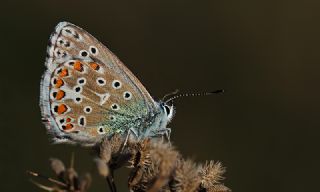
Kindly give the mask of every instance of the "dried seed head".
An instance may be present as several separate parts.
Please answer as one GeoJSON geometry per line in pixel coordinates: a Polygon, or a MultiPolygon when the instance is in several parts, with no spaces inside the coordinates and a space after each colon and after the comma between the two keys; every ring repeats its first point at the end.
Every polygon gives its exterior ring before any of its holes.
{"type": "Polygon", "coordinates": [[[159,142],[155,142],[151,144],[152,146],[150,153],[152,161],[159,161],[157,165],[156,163],[155,166],[157,166],[157,170],[159,171],[158,175],[156,176],[156,180],[153,184],[152,188],[150,188],[150,191],[154,192],[158,191],[164,186],[167,184],[171,176],[176,168],[180,155],[176,150],[174,150],[172,146],[167,143],[159,142]]]}
{"type": "Polygon", "coordinates": [[[112,151],[111,150],[111,143],[107,137],[105,137],[102,141],[100,145],[99,154],[100,161],[101,160],[105,162],[103,163],[109,163],[110,159],[111,159],[111,155],[112,151]]]}
{"type": "Polygon", "coordinates": [[[206,188],[205,191],[208,192],[231,192],[231,190],[222,184],[218,184],[218,185],[211,186],[210,188],[206,188]]]}
{"type": "Polygon", "coordinates": [[[212,161],[207,162],[202,166],[198,166],[189,160],[183,160],[181,156],[170,144],[162,142],[161,140],[147,139],[138,141],[129,139],[125,146],[123,146],[124,138],[118,135],[115,135],[107,141],[101,143],[99,155],[101,159],[96,161],[99,173],[105,177],[110,173],[106,163],[110,160],[109,164],[111,169],[122,166],[125,163],[129,163],[128,167],[132,168],[130,174],[128,183],[130,191],[135,192],[142,191],[155,192],[159,191],[164,192],[168,191],[183,192],[201,192],[205,191],[218,192],[227,192],[230,190],[219,182],[223,179],[222,174],[225,172],[220,163],[215,163],[212,161]]]}
{"type": "Polygon", "coordinates": [[[148,190],[149,192],[158,191],[164,187],[169,181],[170,177],[174,170],[179,156],[180,156],[178,152],[173,149],[169,144],[161,142],[152,142],[149,138],[136,144],[135,149],[135,153],[130,161],[132,164],[130,165],[134,168],[131,173],[129,180],[129,188],[135,191],[144,190],[148,190]]]}
{"type": "Polygon", "coordinates": [[[65,168],[64,164],[61,160],[54,158],[50,158],[49,161],[50,161],[50,165],[52,169],[55,173],[58,177],[59,176],[63,173],[65,172],[65,168]]]}
{"type": "Polygon", "coordinates": [[[200,183],[200,179],[198,175],[198,170],[196,165],[190,160],[182,160],[178,162],[178,165],[173,176],[173,179],[170,185],[170,187],[173,191],[180,192],[195,192],[198,187],[200,183]]]}
{"type": "Polygon", "coordinates": [[[110,140],[110,146],[112,153],[120,153],[121,151],[121,149],[123,145],[124,141],[123,137],[119,134],[115,134],[110,140]]]}
{"type": "Polygon", "coordinates": [[[81,177],[80,184],[80,191],[83,192],[88,190],[91,185],[92,181],[92,178],[90,174],[88,173],[85,174],[85,175],[81,177]]]}
{"type": "Polygon", "coordinates": [[[72,190],[78,189],[79,187],[79,180],[77,172],[72,168],[71,168],[67,169],[67,170],[65,174],[65,182],[69,187],[72,190]]]}
{"type": "Polygon", "coordinates": [[[96,160],[95,158],[96,167],[97,165],[98,172],[101,176],[106,177],[109,175],[109,170],[108,166],[105,161],[102,160],[98,158],[96,160]]]}
{"type": "Polygon", "coordinates": [[[134,169],[131,172],[129,179],[129,188],[132,189],[138,190],[138,189],[142,190],[146,190],[148,186],[146,184],[148,183],[143,180],[146,180],[145,177],[151,177],[147,174],[151,172],[150,171],[146,171],[151,168],[151,163],[149,147],[150,147],[148,144],[149,140],[144,140],[144,141],[136,143],[130,143],[130,148],[132,148],[130,151],[133,153],[130,160],[129,161],[134,169]]]}
{"type": "Polygon", "coordinates": [[[206,162],[201,168],[199,172],[199,175],[201,179],[201,186],[204,188],[208,189],[215,185],[220,184],[220,181],[223,179],[222,174],[225,173],[225,169],[222,166],[220,162],[215,163],[214,161],[208,161],[210,162],[206,162]]]}
{"type": "Polygon", "coordinates": [[[70,191],[85,192],[89,187],[91,183],[91,178],[89,174],[86,174],[85,177],[84,177],[79,180],[77,172],[74,170],[73,165],[73,159],[72,157],[71,163],[71,167],[65,170],[64,163],[58,159],[52,158],[50,159],[51,167],[57,175],[58,179],[52,178],[33,172],[29,171],[28,173],[35,177],[38,177],[46,180],[53,184],[53,186],[46,186],[34,181],[31,181],[38,187],[48,191],[65,192],[70,191]]]}

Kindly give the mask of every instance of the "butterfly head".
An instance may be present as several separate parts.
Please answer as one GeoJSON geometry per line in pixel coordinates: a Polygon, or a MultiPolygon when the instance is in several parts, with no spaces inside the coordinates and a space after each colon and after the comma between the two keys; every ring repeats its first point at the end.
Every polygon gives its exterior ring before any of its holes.
{"type": "Polygon", "coordinates": [[[174,115],[174,106],[171,104],[163,102],[160,102],[160,104],[161,110],[162,110],[166,120],[168,121],[166,122],[170,122],[172,119],[174,115]]]}
{"type": "Polygon", "coordinates": [[[178,94],[179,90],[175,90],[175,91],[165,95],[160,103],[160,108],[162,109],[164,116],[165,121],[166,119],[166,123],[170,122],[172,119],[174,115],[175,109],[174,111],[173,101],[177,99],[182,97],[195,96],[204,96],[213,94],[217,93],[221,93],[225,90],[217,90],[209,92],[199,93],[182,93],[178,94]]]}

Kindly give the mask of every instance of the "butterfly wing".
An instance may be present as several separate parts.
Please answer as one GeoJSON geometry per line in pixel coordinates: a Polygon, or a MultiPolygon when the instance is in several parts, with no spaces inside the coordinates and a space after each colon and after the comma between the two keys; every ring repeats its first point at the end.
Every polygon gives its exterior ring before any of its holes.
{"type": "Polygon", "coordinates": [[[136,126],[140,119],[154,113],[156,109],[156,103],[141,83],[111,51],[87,32],[79,27],[67,22],[62,22],[57,25],[53,34],[51,35],[48,46],[46,64],[47,70],[43,76],[41,84],[41,94],[40,103],[43,119],[49,132],[52,136],[55,142],[77,143],[90,145],[99,141],[101,137],[115,133],[122,133],[131,127],[136,126]]]}

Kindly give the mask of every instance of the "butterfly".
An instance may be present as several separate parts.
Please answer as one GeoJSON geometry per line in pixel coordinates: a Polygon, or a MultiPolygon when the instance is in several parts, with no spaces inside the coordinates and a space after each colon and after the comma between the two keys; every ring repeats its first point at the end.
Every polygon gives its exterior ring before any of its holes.
{"type": "Polygon", "coordinates": [[[123,63],[106,47],[82,28],[68,22],[60,22],[56,27],[49,40],[45,65],[46,70],[42,78],[40,90],[40,106],[43,120],[50,135],[54,143],[70,143],[84,145],[94,145],[99,142],[105,137],[110,137],[116,133],[125,136],[131,134],[137,139],[156,137],[170,134],[170,128],[166,128],[174,113],[174,106],[162,101],[156,102],[141,83],[123,63]]]}

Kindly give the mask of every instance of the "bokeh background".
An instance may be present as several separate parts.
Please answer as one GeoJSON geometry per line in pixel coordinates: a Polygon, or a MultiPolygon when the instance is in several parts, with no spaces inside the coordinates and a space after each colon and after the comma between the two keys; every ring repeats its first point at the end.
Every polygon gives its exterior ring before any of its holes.
{"type": "MultiPolygon", "coordinates": [[[[64,20],[77,24],[91,33],[112,50],[136,75],[156,99],[177,88],[183,91],[203,91],[224,88],[226,93],[218,96],[182,99],[176,102],[177,112],[172,124],[172,141],[184,156],[200,162],[210,159],[221,161],[227,168],[225,184],[235,191],[259,192],[282,191],[317,191],[319,179],[320,87],[320,1],[278,0],[274,1],[234,0],[223,1],[219,0],[135,0],[120,1],[94,0],[87,1],[79,0],[2,0],[0,7],[0,51],[1,55],[0,96],[0,132],[1,136],[0,143],[0,191],[41,191],[30,183],[25,171],[31,169],[52,176],[47,158],[56,157],[68,162],[74,150],[76,157],[75,165],[80,172],[91,171],[94,177],[92,191],[108,191],[105,182],[95,173],[90,150],[72,146],[50,144],[40,117],[39,100],[39,88],[40,78],[45,69],[44,62],[48,38],[57,23],[64,20]]],[[[116,173],[116,181],[120,191],[126,191],[127,171],[123,169],[116,173]]]]}

